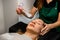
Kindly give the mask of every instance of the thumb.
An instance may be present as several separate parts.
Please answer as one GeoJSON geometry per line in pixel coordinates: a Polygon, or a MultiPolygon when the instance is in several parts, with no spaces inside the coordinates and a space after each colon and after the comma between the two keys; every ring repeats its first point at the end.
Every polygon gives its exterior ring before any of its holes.
{"type": "Polygon", "coordinates": [[[21,7],[18,7],[19,10],[25,10],[21,7]]]}

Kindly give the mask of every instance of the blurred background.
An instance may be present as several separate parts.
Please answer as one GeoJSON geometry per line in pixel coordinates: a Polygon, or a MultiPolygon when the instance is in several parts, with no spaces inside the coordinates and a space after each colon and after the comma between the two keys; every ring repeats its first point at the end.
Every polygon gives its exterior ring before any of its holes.
{"type": "MultiPolygon", "coordinates": [[[[20,20],[19,17],[16,12],[17,4],[17,0],[0,0],[0,34],[8,32],[9,27],[15,24],[20,20]]],[[[25,0],[23,0],[29,3],[24,7],[28,7],[31,8],[33,6],[34,0],[28,0],[30,1],[25,0]]],[[[24,21],[24,20],[23,19],[23,21],[24,21]]]]}
{"type": "Polygon", "coordinates": [[[16,1],[18,0],[0,0],[0,34],[7,32],[9,27],[16,23],[18,20],[18,15],[16,13],[16,1]]]}

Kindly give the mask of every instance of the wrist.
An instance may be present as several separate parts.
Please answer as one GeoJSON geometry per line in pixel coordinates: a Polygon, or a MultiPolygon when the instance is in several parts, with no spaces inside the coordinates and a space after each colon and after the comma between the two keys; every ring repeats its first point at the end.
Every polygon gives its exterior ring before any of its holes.
{"type": "Polygon", "coordinates": [[[48,24],[50,25],[50,29],[51,29],[55,28],[54,24],[48,24]]]}
{"type": "Polygon", "coordinates": [[[23,9],[23,14],[28,18],[33,18],[31,14],[28,12],[24,10],[23,9]]]}
{"type": "Polygon", "coordinates": [[[55,28],[59,26],[59,22],[54,22],[56,23],[49,24],[51,25],[51,29],[55,28]]]}

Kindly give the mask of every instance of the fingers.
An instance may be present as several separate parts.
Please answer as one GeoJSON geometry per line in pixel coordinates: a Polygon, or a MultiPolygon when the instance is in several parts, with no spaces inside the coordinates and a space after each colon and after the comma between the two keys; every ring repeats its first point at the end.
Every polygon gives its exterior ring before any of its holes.
{"type": "Polygon", "coordinates": [[[44,31],[40,33],[40,35],[44,35],[50,30],[44,30],[44,31]]]}
{"type": "Polygon", "coordinates": [[[24,9],[21,8],[17,8],[16,10],[17,14],[22,14],[22,10],[24,9]]]}
{"type": "Polygon", "coordinates": [[[20,10],[18,9],[16,9],[17,14],[21,13],[20,12],[20,10]]]}
{"type": "Polygon", "coordinates": [[[21,7],[17,8],[22,11],[23,10],[25,10],[21,7]]]}
{"type": "Polygon", "coordinates": [[[19,11],[22,11],[17,8],[16,10],[17,14],[18,14],[22,13],[19,11]]]}
{"type": "Polygon", "coordinates": [[[43,28],[42,29],[40,35],[43,35],[47,33],[47,31],[48,33],[50,29],[49,28],[48,24],[45,24],[47,25],[43,28]]]}
{"type": "Polygon", "coordinates": [[[42,32],[46,30],[47,28],[48,27],[44,27],[41,31],[42,32]]]}

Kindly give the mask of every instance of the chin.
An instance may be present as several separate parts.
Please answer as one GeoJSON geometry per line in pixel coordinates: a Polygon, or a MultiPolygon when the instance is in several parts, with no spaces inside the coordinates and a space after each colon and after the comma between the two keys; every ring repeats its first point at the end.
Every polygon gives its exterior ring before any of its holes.
{"type": "Polygon", "coordinates": [[[39,34],[41,32],[33,30],[29,29],[34,33],[39,34]]]}
{"type": "Polygon", "coordinates": [[[34,29],[34,32],[39,34],[41,32],[37,30],[36,32],[34,29]]]}

